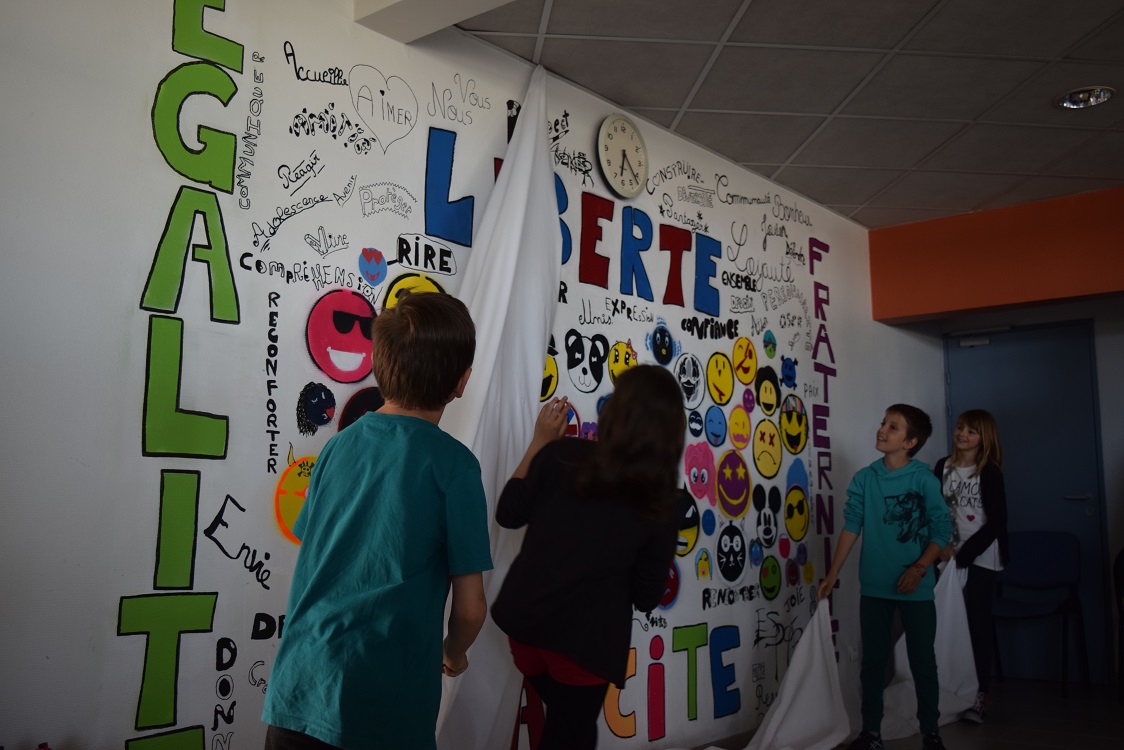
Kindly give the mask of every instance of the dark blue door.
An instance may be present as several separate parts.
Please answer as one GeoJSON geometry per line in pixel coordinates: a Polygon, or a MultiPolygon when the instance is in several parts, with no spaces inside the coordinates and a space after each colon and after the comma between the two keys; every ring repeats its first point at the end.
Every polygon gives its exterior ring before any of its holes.
{"type": "MultiPolygon", "coordinates": [[[[1112,663],[1106,606],[1104,507],[1092,323],[1085,321],[1046,327],[1020,328],[982,335],[949,336],[946,340],[946,356],[950,436],[958,414],[970,408],[985,408],[997,418],[1003,446],[1010,530],[1062,530],[1076,534],[1082,545],[1082,599],[1091,678],[1096,684],[1108,681],[1112,663]]],[[[998,623],[999,646],[1005,676],[1056,680],[1060,675],[1060,624],[1055,620],[1048,622],[998,623]]],[[[1075,639],[1071,639],[1070,678],[1080,677],[1080,662],[1075,639]]]]}

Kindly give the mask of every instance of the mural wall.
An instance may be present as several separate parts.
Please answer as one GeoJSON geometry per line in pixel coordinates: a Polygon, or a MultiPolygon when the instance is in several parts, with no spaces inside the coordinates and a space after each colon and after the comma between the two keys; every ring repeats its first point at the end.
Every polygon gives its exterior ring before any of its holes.
{"type": "MultiPolygon", "coordinates": [[[[20,127],[5,149],[4,245],[13,248],[1,305],[27,325],[5,336],[5,404],[25,433],[4,445],[19,467],[3,548],[8,622],[2,624],[4,689],[0,746],[166,747],[259,748],[265,730],[259,720],[298,544],[291,531],[319,451],[330,436],[382,402],[371,373],[370,324],[407,289],[456,294],[531,71],[525,65],[451,32],[406,48],[352,23],[351,3],[284,0],[119,0],[80,10],[40,7],[15,11],[3,38],[4,84],[41,125],[20,127]],[[61,278],[69,289],[50,316],[29,316],[61,278]]],[[[930,409],[941,403],[938,348],[869,323],[865,232],[831,213],[636,118],[648,158],[639,195],[624,200],[609,185],[626,174],[597,166],[598,128],[619,109],[554,79],[548,94],[549,136],[564,249],[554,335],[545,362],[541,396],[567,395],[573,403],[569,434],[596,440],[597,411],[623,369],[658,362],[677,375],[688,419],[679,546],[660,608],[635,617],[630,680],[606,700],[601,746],[658,748],[698,743],[753,728],[768,709],[806,623],[842,517],[843,490],[853,469],[873,459],[873,432],[885,403],[909,398],[930,409]],[[905,354],[883,372],[874,350],[889,342],[905,354]]],[[[843,663],[857,638],[840,633],[843,663]]]]}

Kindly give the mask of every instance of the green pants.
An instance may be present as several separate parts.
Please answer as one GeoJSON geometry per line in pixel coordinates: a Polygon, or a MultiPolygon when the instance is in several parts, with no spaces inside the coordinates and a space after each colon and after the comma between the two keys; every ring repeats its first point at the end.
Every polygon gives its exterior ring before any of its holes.
{"type": "Polygon", "coordinates": [[[883,695],[886,664],[893,648],[892,627],[894,610],[899,610],[905,634],[910,669],[914,680],[918,708],[917,716],[923,735],[938,731],[939,706],[939,687],[934,646],[936,630],[936,615],[934,601],[906,601],[862,596],[860,602],[860,621],[863,652],[861,671],[863,730],[874,733],[880,733],[883,714],[883,695]]]}

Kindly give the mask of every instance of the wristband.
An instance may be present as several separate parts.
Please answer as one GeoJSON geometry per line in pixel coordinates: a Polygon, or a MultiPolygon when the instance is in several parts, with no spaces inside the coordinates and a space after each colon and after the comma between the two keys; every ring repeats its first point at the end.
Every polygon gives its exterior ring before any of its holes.
{"type": "Polygon", "coordinates": [[[925,575],[927,571],[927,566],[923,565],[916,561],[911,567],[917,571],[921,576],[925,575]]]}

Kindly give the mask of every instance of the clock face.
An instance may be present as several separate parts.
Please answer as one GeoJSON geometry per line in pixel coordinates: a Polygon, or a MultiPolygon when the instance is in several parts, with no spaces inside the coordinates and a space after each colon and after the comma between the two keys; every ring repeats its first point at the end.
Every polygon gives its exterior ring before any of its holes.
{"type": "Polygon", "coordinates": [[[604,177],[610,188],[621,197],[632,198],[639,194],[643,188],[648,175],[648,158],[645,144],[641,135],[632,121],[622,115],[611,115],[603,121],[600,130],[597,145],[600,166],[604,177]]]}

